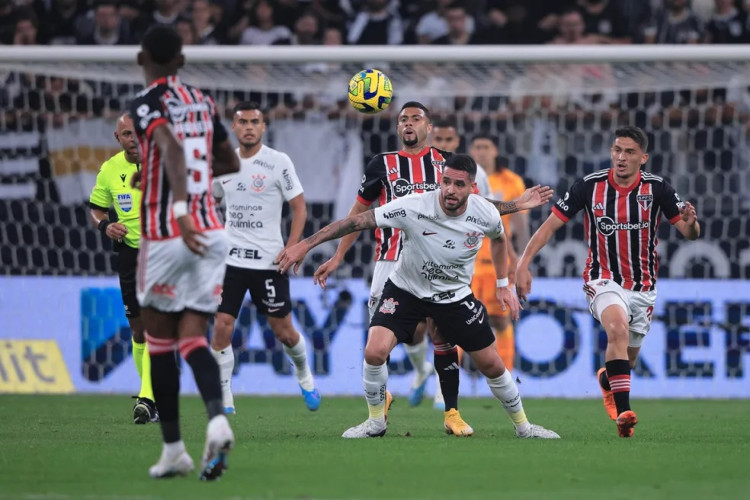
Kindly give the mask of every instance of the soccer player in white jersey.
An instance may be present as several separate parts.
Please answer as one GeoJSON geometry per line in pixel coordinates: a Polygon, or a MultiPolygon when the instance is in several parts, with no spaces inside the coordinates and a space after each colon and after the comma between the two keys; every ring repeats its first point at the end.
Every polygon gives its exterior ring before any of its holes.
{"type": "Polygon", "coordinates": [[[318,410],[321,399],[308,364],[305,338],[294,328],[291,317],[291,300],[288,276],[277,271],[273,261],[284,248],[281,230],[281,214],[284,201],[288,201],[293,215],[287,246],[297,243],[302,235],[307,213],[303,190],[296,173],[294,165],[288,155],[264,145],[262,141],[266,127],[263,113],[255,102],[243,102],[235,105],[232,128],[239,142],[240,171],[214,180],[214,197],[225,200],[226,210],[225,226],[229,244],[221,304],[215,317],[213,337],[211,343],[213,354],[219,364],[224,408],[227,413],[235,413],[231,382],[235,361],[231,340],[236,318],[240,310],[247,290],[259,312],[267,317],[270,327],[295,366],[297,379],[307,408],[312,411],[318,410]]]}
{"type": "Polygon", "coordinates": [[[320,243],[357,231],[373,228],[397,228],[405,232],[405,247],[393,273],[389,276],[370,324],[363,370],[363,384],[370,417],[362,423],[345,431],[342,438],[382,437],[386,432],[385,405],[388,373],[386,363],[388,355],[399,342],[411,342],[417,323],[424,317],[432,318],[445,341],[461,346],[471,356],[478,368],[485,376],[493,395],[500,401],[514,424],[516,435],[522,438],[560,438],[557,434],[527,420],[516,384],[496,350],[494,335],[489,325],[484,305],[474,297],[469,287],[477,252],[485,235],[492,240],[493,259],[499,284],[497,298],[510,310],[513,317],[518,317],[520,305],[516,296],[508,286],[507,242],[499,212],[494,205],[480,196],[471,194],[475,187],[476,164],[468,155],[456,155],[447,159],[438,191],[407,195],[384,205],[330,224],[315,234],[283,252],[279,259],[279,271],[284,272],[293,266],[296,273],[308,251],[320,243]]]}

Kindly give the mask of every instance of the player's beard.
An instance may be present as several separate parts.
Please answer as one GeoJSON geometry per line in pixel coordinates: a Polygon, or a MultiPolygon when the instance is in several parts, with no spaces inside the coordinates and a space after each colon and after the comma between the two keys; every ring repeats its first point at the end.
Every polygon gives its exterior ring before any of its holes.
{"type": "MultiPolygon", "coordinates": [[[[468,197],[462,200],[459,198],[455,198],[455,205],[451,206],[448,205],[448,199],[444,197],[443,200],[443,206],[446,211],[453,213],[457,212],[463,208],[468,201],[468,197]]],[[[450,200],[452,202],[454,201],[450,200]]]]}
{"type": "Polygon", "coordinates": [[[408,147],[412,147],[419,143],[419,139],[416,133],[415,133],[413,139],[408,139],[404,137],[402,140],[403,144],[408,147]]]}
{"type": "Polygon", "coordinates": [[[240,144],[243,148],[247,149],[251,149],[257,145],[260,141],[261,140],[258,140],[254,142],[240,142],[240,144]]]}

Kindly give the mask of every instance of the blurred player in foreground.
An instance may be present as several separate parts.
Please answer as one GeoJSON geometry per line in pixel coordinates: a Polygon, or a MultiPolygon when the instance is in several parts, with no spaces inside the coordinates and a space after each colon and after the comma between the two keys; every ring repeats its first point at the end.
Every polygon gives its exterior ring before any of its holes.
{"type": "Polygon", "coordinates": [[[209,349],[206,335],[209,319],[217,310],[224,276],[227,245],[223,229],[216,212],[211,191],[212,173],[218,175],[238,171],[239,163],[217,114],[213,99],[195,87],[182,83],[177,73],[184,63],[181,39],[172,28],[156,25],[144,35],[136,61],[143,67],[147,87],[135,97],[130,106],[143,160],[142,187],[142,234],[144,242],[138,261],[137,291],[142,310],[152,365],[152,383],[161,419],[163,447],[160,459],[148,472],[155,478],[186,474],[193,469],[193,462],[186,450],[180,434],[178,406],[180,374],[175,353],[176,349],[191,368],[199,391],[205,404],[209,419],[200,475],[202,480],[213,480],[222,475],[228,454],[234,444],[234,436],[224,412],[218,366],[209,349]]]}

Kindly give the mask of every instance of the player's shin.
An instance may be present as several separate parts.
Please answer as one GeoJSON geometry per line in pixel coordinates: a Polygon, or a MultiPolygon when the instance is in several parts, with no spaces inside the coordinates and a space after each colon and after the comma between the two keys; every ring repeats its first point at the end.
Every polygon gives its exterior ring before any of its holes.
{"type": "Polygon", "coordinates": [[[369,417],[372,419],[384,419],[385,411],[385,398],[388,375],[387,367],[385,363],[378,365],[371,365],[365,361],[363,363],[363,386],[367,403],[368,403],[369,417]]]}
{"type": "Polygon", "coordinates": [[[605,362],[606,372],[608,381],[613,394],[618,415],[631,409],[629,400],[631,385],[630,362],[626,359],[616,359],[605,362]]]}
{"type": "Polygon", "coordinates": [[[234,369],[235,362],[233,350],[231,344],[225,348],[218,350],[211,349],[211,353],[218,364],[221,388],[222,389],[223,405],[228,409],[234,409],[234,404],[231,386],[231,382],[234,369]]]}
{"type": "MultiPolygon", "coordinates": [[[[141,354],[142,364],[141,386],[139,394],[139,398],[145,398],[155,402],[152,386],[151,367],[151,358],[146,343],[143,344],[143,350],[141,354]]],[[[134,356],[137,355],[134,349],[134,356]]]]}
{"type": "Polygon", "coordinates": [[[180,386],[179,373],[175,353],[177,342],[172,339],[157,338],[147,334],[146,335],[151,361],[151,376],[154,395],[160,415],[160,423],[164,444],[180,442],[179,415],[179,406],[178,401],[180,386]]]}
{"type": "Polygon", "coordinates": [[[487,378],[487,382],[494,396],[500,401],[506,412],[512,421],[518,433],[525,434],[530,427],[528,420],[524,411],[520,394],[510,372],[506,369],[501,376],[494,378],[487,378]]]}
{"type": "Polygon", "coordinates": [[[448,343],[437,343],[434,348],[434,363],[440,383],[440,387],[445,403],[445,411],[452,409],[457,409],[458,404],[459,378],[458,349],[454,346],[448,343]]]}
{"type": "Polygon", "coordinates": [[[206,406],[209,420],[218,415],[224,415],[224,410],[218,365],[209,351],[208,344],[205,336],[184,338],[179,340],[179,346],[180,354],[191,367],[197,386],[206,406]]]}
{"type": "Polygon", "coordinates": [[[297,379],[300,386],[307,391],[312,391],[314,388],[314,382],[311,370],[307,360],[306,341],[302,334],[298,334],[299,339],[296,344],[291,347],[284,345],[283,349],[295,366],[297,379]]]}
{"type": "Polygon", "coordinates": [[[494,329],[498,353],[502,359],[507,369],[511,371],[513,370],[515,353],[514,334],[513,324],[510,321],[504,328],[500,329],[501,328],[494,329]]]}

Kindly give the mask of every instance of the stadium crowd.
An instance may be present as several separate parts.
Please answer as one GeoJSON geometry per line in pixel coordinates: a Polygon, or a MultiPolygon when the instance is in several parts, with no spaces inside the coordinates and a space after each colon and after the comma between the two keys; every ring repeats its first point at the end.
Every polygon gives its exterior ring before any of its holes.
{"type": "Polygon", "coordinates": [[[465,0],[114,0],[0,0],[0,44],[31,45],[45,44],[114,45],[138,44],[146,30],[156,24],[175,26],[186,45],[258,45],[287,44],[312,45],[493,44],[588,44],[643,43],[679,44],[694,43],[750,43],[750,0],[465,0]]]}

